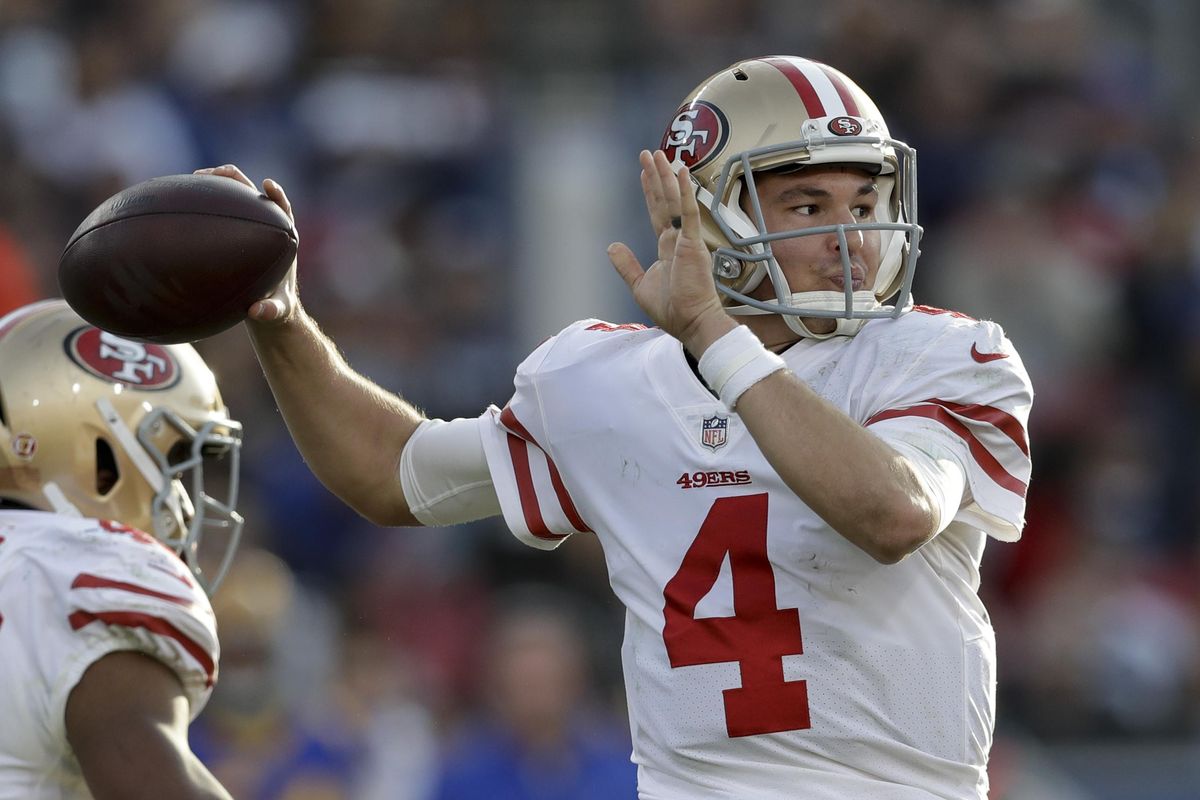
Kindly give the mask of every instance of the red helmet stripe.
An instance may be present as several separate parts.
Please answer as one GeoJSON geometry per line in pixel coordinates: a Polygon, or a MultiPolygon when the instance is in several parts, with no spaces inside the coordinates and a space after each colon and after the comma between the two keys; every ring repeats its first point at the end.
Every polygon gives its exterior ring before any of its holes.
{"type": "Polygon", "coordinates": [[[809,80],[797,66],[787,59],[779,57],[770,57],[763,60],[775,67],[791,82],[804,104],[806,112],[810,118],[819,118],[827,115],[816,89],[809,80]]]}
{"type": "Polygon", "coordinates": [[[837,92],[845,108],[847,114],[851,116],[861,116],[860,110],[844,80],[833,70],[827,66],[818,62],[814,62],[819,66],[822,71],[827,77],[837,92]]]}

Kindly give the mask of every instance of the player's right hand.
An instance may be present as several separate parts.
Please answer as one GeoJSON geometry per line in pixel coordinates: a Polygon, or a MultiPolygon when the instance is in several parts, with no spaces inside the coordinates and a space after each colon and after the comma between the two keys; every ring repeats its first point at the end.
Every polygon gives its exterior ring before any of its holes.
{"type": "MultiPolygon", "coordinates": [[[[291,267],[281,281],[270,294],[252,304],[247,311],[247,320],[264,323],[276,323],[283,322],[291,318],[299,306],[297,286],[297,260],[293,260],[291,267]]],[[[263,181],[262,188],[263,193],[281,208],[295,226],[293,209],[281,185],[272,179],[268,178],[263,181]]],[[[209,174],[231,178],[255,189],[254,183],[235,165],[227,164],[217,167],[204,168],[195,170],[195,174],[209,174]]]]}
{"type": "Polygon", "coordinates": [[[697,359],[713,341],[737,325],[724,310],[714,282],[711,256],[702,236],[699,207],[688,168],[681,166],[677,173],[662,150],[642,151],[639,157],[642,185],[651,224],[658,238],[657,260],[644,269],[627,244],[614,243],[607,249],[610,260],[641,308],[655,324],[682,342],[697,359]]]}

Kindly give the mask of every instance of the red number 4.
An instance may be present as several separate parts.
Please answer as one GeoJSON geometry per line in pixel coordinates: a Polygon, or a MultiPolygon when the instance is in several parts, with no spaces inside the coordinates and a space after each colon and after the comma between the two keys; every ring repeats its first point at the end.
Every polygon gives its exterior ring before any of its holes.
{"type": "Polygon", "coordinates": [[[717,498],[677,571],[665,588],[664,642],[672,668],[738,661],[742,687],[723,690],[727,735],[735,737],[811,728],[806,681],[784,681],[782,656],[803,653],[799,609],[777,607],[774,573],[766,553],[767,494],[717,498]],[[716,583],[725,555],[729,554],[734,598],[734,617],[696,619],[695,607],[716,583]]]}

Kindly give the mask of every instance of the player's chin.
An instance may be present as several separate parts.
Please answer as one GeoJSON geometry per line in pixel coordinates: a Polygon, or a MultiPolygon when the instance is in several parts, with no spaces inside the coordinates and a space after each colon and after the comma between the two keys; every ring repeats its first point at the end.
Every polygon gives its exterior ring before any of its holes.
{"type": "MultiPolygon", "coordinates": [[[[836,328],[836,320],[824,317],[806,318],[801,319],[807,329],[813,333],[819,335],[833,333],[836,328]]],[[[801,338],[797,335],[796,339],[801,338]]]]}

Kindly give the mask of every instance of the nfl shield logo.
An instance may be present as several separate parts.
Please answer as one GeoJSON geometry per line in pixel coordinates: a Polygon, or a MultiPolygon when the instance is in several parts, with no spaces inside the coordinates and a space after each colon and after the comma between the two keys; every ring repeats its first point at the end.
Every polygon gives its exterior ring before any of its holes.
{"type": "Polygon", "coordinates": [[[716,415],[702,420],[702,435],[701,439],[702,445],[715,451],[726,444],[728,418],[716,415]]]}

